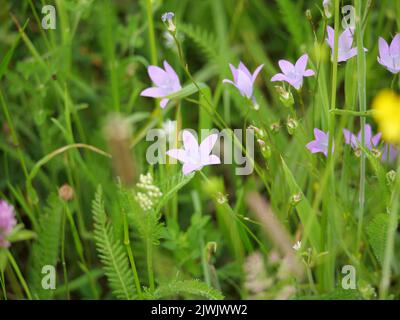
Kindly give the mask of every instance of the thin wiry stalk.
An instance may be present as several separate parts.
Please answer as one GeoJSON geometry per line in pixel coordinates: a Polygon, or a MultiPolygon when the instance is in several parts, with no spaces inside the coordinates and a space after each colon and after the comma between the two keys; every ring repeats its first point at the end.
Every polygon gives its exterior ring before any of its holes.
{"type": "Polygon", "coordinates": [[[335,156],[333,151],[336,122],[336,118],[334,113],[330,111],[336,108],[337,83],[338,77],[338,64],[340,23],[339,0],[335,0],[335,8],[334,15],[335,19],[334,26],[335,33],[334,42],[332,76],[331,99],[329,114],[329,139],[328,144],[329,188],[330,192],[329,197],[329,201],[331,205],[326,206],[325,209],[328,212],[324,218],[324,225],[326,233],[325,241],[323,238],[325,248],[330,254],[323,268],[323,282],[325,289],[331,290],[333,287],[334,278],[333,280],[334,267],[332,237],[332,224],[334,211],[335,209],[333,204],[336,203],[335,194],[335,180],[334,176],[335,170],[335,156]]]}
{"type": "Polygon", "coordinates": [[[32,300],[32,296],[28,286],[24,278],[18,265],[10,251],[7,251],[7,256],[17,276],[17,277],[21,284],[29,300],[32,300]]]}
{"type": "Polygon", "coordinates": [[[148,32],[149,42],[150,48],[151,62],[153,65],[157,65],[157,52],[155,39],[155,35],[153,17],[152,1],[150,0],[146,0],[146,8],[148,27],[148,32]]]}
{"type": "Polygon", "coordinates": [[[129,224],[128,224],[126,212],[124,212],[123,215],[124,235],[124,244],[126,248],[128,256],[129,261],[134,278],[136,288],[139,299],[142,299],[142,292],[139,278],[134,257],[132,248],[130,244],[129,231],[129,224]]]}
{"type": "Polygon", "coordinates": [[[153,245],[151,239],[149,239],[146,241],[147,261],[147,265],[148,275],[150,290],[153,292],[155,289],[154,270],[153,269],[153,245]]]}
{"type": "Polygon", "coordinates": [[[67,266],[65,256],[65,239],[66,235],[65,233],[66,217],[66,213],[64,209],[62,220],[61,237],[61,261],[63,272],[64,282],[66,294],[66,299],[70,301],[70,294],[68,278],[67,266]]]}
{"type": "MultiPolygon", "coordinates": [[[[358,88],[359,102],[359,110],[362,114],[366,112],[366,60],[363,41],[363,31],[361,25],[362,4],[362,0],[355,0],[356,16],[356,23],[357,45],[358,50],[357,57],[358,88]]],[[[357,235],[357,249],[359,248],[361,240],[365,207],[365,186],[366,164],[366,155],[362,151],[360,159],[360,173],[359,196],[359,215],[357,235]]],[[[361,145],[364,150],[365,147],[365,129],[366,121],[365,117],[361,117],[360,121],[361,127],[361,145]]]]}
{"type": "Polygon", "coordinates": [[[382,276],[380,285],[379,290],[379,295],[380,299],[387,299],[388,289],[390,284],[391,268],[392,261],[394,252],[395,237],[398,224],[399,199],[400,193],[400,156],[397,161],[397,171],[394,190],[392,194],[390,206],[390,212],[386,243],[385,246],[384,259],[382,269],[382,276]]]}

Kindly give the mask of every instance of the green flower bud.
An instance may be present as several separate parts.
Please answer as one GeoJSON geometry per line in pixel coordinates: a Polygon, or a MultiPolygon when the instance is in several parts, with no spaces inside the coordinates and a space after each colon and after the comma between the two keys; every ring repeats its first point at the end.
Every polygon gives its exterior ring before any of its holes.
{"type": "Polygon", "coordinates": [[[390,171],[386,174],[386,181],[388,186],[392,186],[394,183],[396,179],[397,174],[396,171],[392,170],[390,171]]]}
{"type": "Polygon", "coordinates": [[[271,157],[271,150],[270,146],[269,146],[264,142],[266,141],[261,140],[257,140],[257,141],[260,146],[261,152],[264,158],[267,159],[271,157]]]}
{"type": "Polygon", "coordinates": [[[271,124],[270,129],[272,132],[273,133],[278,133],[281,127],[279,122],[271,124]]]}
{"type": "Polygon", "coordinates": [[[382,157],[382,153],[379,149],[373,148],[372,151],[373,156],[377,158],[381,158],[382,157]]]}
{"type": "Polygon", "coordinates": [[[279,86],[275,86],[275,88],[278,94],[279,94],[279,98],[285,107],[290,107],[294,105],[294,99],[292,94],[290,90],[289,91],[284,88],[285,87],[279,86]]]}
{"type": "Polygon", "coordinates": [[[293,135],[296,130],[298,126],[298,123],[296,119],[292,118],[288,118],[286,126],[287,126],[287,130],[290,135],[293,135]]]}
{"type": "Polygon", "coordinates": [[[291,196],[291,204],[294,208],[302,199],[302,193],[298,192],[300,193],[295,194],[291,196]]]}
{"type": "Polygon", "coordinates": [[[305,13],[306,14],[306,18],[310,21],[312,21],[312,14],[310,9],[307,9],[305,13]]]}
{"type": "Polygon", "coordinates": [[[255,135],[257,139],[262,140],[264,140],[266,136],[266,135],[265,131],[252,125],[251,125],[247,128],[250,129],[254,130],[255,135]]]}

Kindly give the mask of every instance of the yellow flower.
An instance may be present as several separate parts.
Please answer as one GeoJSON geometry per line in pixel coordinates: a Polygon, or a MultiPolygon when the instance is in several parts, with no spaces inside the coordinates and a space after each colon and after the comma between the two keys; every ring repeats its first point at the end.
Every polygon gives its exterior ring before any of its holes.
{"type": "Polygon", "coordinates": [[[374,117],[379,126],[379,130],[382,134],[385,141],[392,143],[400,143],[400,97],[394,91],[386,90],[379,93],[373,101],[374,117]]]}

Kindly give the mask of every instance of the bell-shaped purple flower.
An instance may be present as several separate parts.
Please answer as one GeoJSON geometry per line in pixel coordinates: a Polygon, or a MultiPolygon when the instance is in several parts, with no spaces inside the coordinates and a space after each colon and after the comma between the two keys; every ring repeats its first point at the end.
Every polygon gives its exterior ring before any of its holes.
{"type": "MultiPolygon", "coordinates": [[[[365,126],[365,147],[370,150],[377,147],[379,144],[382,134],[380,133],[373,135],[371,126],[367,123],[365,126]]],[[[360,148],[361,144],[362,137],[361,136],[361,129],[356,137],[356,135],[355,135],[347,129],[343,129],[344,139],[345,137],[345,143],[349,145],[355,150],[359,148],[360,148]]]]}
{"type": "Polygon", "coordinates": [[[215,155],[211,154],[211,152],[218,138],[218,134],[212,134],[203,140],[199,146],[196,138],[187,130],[183,130],[183,143],[184,149],[172,149],[167,151],[166,154],[171,157],[180,161],[183,163],[183,174],[187,176],[190,172],[201,170],[205,166],[209,165],[220,164],[221,162],[219,157],[215,155]]]}
{"type": "Polygon", "coordinates": [[[297,91],[302,87],[303,83],[303,78],[306,77],[314,76],[315,72],[310,69],[306,70],[308,59],[308,55],[304,53],[297,61],[295,65],[290,62],[286,60],[281,60],[278,62],[281,69],[283,73],[279,73],[272,77],[271,81],[273,82],[280,81],[284,81],[288,83],[293,86],[297,91]]]}
{"type": "Polygon", "coordinates": [[[165,97],[178,91],[182,89],[179,79],[176,73],[173,68],[169,65],[167,61],[164,61],[164,69],[157,66],[148,66],[148,72],[149,76],[155,85],[155,87],[151,87],[146,89],[142,91],[140,95],[143,96],[155,98],[163,98],[160,102],[161,108],[165,108],[169,100],[165,97]]]}
{"type": "Polygon", "coordinates": [[[0,247],[6,248],[10,246],[10,244],[8,240],[7,242],[7,238],[12,231],[15,226],[16,226],[17,222],[15,218],[14,208],[4,200],[0,200],[0,247]]]}
{"type": "Polygon", "coordinates": [[[391,73],[396,74],[400,72],[400,33],[398,33],[392,41],[390,47],[388,44],[381,36],[379,39],[379,52],[380,56],[378,58],[378,62],[391,72],[391,73]]]}
{"type": "MultiPolygon", "coordinates": [[[[314,132],[315,140],[312,141],[307,144],[306,147],[311,153],[323,153],[327,158],[328,154],[329,136],[329,133],[326,133],[322,131],[315,127],[314,132]]],[[[332,153],[334,150],[334,144],[332,144],[332,153]]]]}
{"type": "Polygon", "coordinates": [[[231,64],[229,64],[233,77],[233,81],[226,79],[223,80],[223,83],[228,83],[234,85],[239,91],[241,95],[251,100],[255,106],[257,104],[254,97],[253,92],[254,88],[254,83],[257,77],[264,65],[258,66],[253,74],[251,74],[247,67],[240,61],[238,68],[236,68],[231,64]]]}
{"type": "Polygon", "coordinates": [[[399,153],[399,151],[398,147],[388,143],[385,143],[382,148],[382,161],[388,163],[394,163],[399,153]]]}
{"type": "MultiPolygon", "coordinates": [[[[344,62],[357,55],[357,47],[353,47],[354,35],[354,28],[346,28],[343,33],[339,36],[338,47],[338,62],[344,62]]],[[[334,51],[334,46],[335,32],[332,27],[328,26],[327,31],[328,35],[327,42],[332,51],[332,55],[331,56],[333,61],[334,51]]],[[[365,47],[363,51],[368,51],[365,47]]]]}

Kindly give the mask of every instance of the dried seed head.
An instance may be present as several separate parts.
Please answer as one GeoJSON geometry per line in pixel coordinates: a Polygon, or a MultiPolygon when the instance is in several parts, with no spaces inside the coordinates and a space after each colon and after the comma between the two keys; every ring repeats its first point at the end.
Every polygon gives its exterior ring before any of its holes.
{"type": "Polygon", "coordinates": [[[273,285],[273,278],[268,277],[266,271],[266,267],[261,253],[256,251],[247,257],[244,265],[245,275],[245,279],[244,286],[249,292],[251,298],[261,298],[264,291],[273,285]]]}
{"type": "Polygon", "coordinates": [[[73,199],[74,195],[74,190],[70,185],[66,184],[65,184],[61,186],[58,191],[59,198],[64,201],[70,201],[73,199]]]}
{"type": "Polygon", "coordinates": [[[113,166],[117,176],[120,177],[122,184],[128,186],[134,185],[135,177],[135,168],[134,161],[130,145],[130,140],[132,133],[132,129],[128,120],[120,115],[114,113],[108,120],[104,128],[104,133],[108,142],[109,148],[112,155],[113,162],[113,166]]]}

